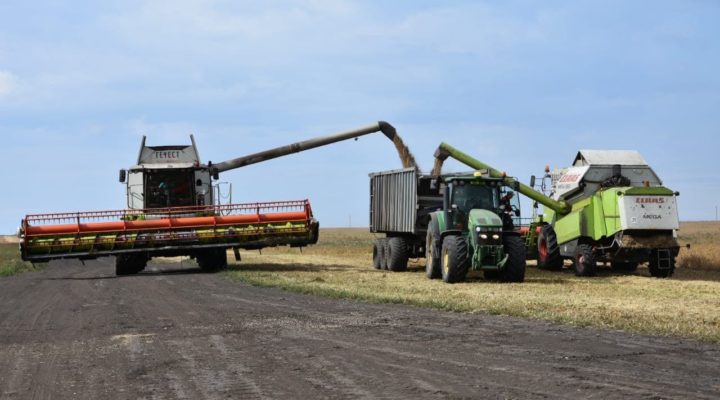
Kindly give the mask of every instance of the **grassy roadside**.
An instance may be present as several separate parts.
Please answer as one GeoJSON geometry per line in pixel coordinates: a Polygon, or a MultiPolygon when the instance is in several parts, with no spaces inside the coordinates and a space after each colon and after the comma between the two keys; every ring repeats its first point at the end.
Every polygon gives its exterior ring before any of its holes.
{"type": "Polygon", "coordinates": [[[633,332],[668,335],[720,342],[720,269],[712,268],[713,262],[698,268],[687,266],[679,267],[673,279],[660,280],[649,278],[646,269],[641,267],[634,275],[618,275],[605,271],[597,278],[577,278],[570,271],[548,272],[529,267],[524,284],[502,284],[484,281],[480,275],[471,276],[467,283],[447,285],[435,280],[427,280],[424,275],[424,261],[411,263],[408,273],[394,273],[374,270],[370,264],[372,235],[362,229],[327,229],[322,231],[319,245],[303,250],[284,248],[263,250],[262,256],[255,252],[243,252],[243,261],[231,267],[230,277],[255,285],[280,287],[287,290],[336,298],[345,298],[382,303],[398,303],[465,312],[481,312],[549,320],[575,325],[627,330],[633,332]]]}
{"type": "Polygon", "coordinates": [[[0,277],[14,275],[23,272],[38,270],[31,263],[22,261],[19,253],[17,244],[9,243],[0,243],[0,277]]]}

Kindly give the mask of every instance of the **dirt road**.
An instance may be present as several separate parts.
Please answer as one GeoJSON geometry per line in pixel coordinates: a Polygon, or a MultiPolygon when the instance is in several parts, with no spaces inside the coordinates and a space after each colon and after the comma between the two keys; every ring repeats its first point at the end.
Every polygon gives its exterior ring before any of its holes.
{"type": "Polygon", "coordinates": [[[74,261],[51,264],[46,270],[0,279],[0,399],[121,399],[384,398],[600,398],[720,398],[720,346],[679,340],[575,328],[505,317],[450,313],[393,305],[372,305],[304,296],[231,282],[221,274],[201,274],[198,270],[176,264],[154,266],[138,276],[115,278],[111,258],[84,265],[74,261]]]}

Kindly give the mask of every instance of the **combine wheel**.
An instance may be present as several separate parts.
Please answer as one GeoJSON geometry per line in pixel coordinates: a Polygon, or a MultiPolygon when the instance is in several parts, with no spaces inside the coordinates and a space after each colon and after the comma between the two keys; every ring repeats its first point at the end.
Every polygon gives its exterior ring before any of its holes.
{"type": "Polygon", "coordinates": [[[523,282],[526,268],[526,251],[524,242],[519,236],[506,236],[503,237],[504,250],[508,257],[505,267],[500,274],[500,280],[503,282],[523,282]]]}
{"type": "Polygon", "coordinates": [[[425,251],[426,265],[426,275],[428,279],[436,279],[441,277],[441,263],[440,259],[441,253],[440,242],[441,244],[438,225],[435,220],[431,220],[427,231],[425,251]]]}
{"type": "Polygon", "coordinates": [[[635,272],[638,266],[638,263],[634,262],[622,262],[615,261],[611,262],[611,267],[613,271],[620,272],[635,272]]]}
{"type": "Polygon", "coordinates": [[[443,281],[447,283],[454,283],[463,281],[467,273],[469,264],[467,246],[465,239],[461,236],[457,235],[449,235],[444,238],[442,246],[441,271],[443,281]]]}
{"type": "Polygon", "coordinates": [[[560,250],[555,232],[552,226],[548,225],[543,225],[537,239],[538,252],[537,261],[538,269],[549,270],[560,270],[563,266],[563,260],[560,253],[560,250]]]}
{"type": "Polygon", "coordinates": [[[383,250],[382,239],[375,239],[373,246],[373,267],[376,269],[382,269],[383,250]]]}
{"type": "Polygon", "coordinates": [[[196,255],[196,259],[199,266],[204,272],[213,272],[225,269],[227,266],[227,254],[225,248],[214,248],[210,249],[207,249],[200,252],[196,255]]]}
{"type": "Polygon", "coordinates": [[[573,264],[576,276],[584,276],[588,277],[596,275],[597,265],[596,259],[591,245],[581,244],[577,246],[575,255],[573,259],[573,264]]]}
{"type": "Polygon", "coordinates": [[[648,268],[651,276],[658,278],[667,278],[673,275],[675,267],[675,257],[673,257],[669,250],[656,249],[651,252],[648,268]]]}
{"type": "Polygon", "coordinates": [[[140,272],[146,267],[148,258],[146,254],[142,253],[135,254],[123,254],[116,256],[116,276],[122,276],[127,275],[136,274],[140,272]]]}
{"type": "Polygon", "coordinates": [[[400,237],[393,237],[388,239],[388,246],[389,250],[388,261],[388,269],[395,272],[399,272],[406,271],[409,257],[405,239],[400,237]]]}

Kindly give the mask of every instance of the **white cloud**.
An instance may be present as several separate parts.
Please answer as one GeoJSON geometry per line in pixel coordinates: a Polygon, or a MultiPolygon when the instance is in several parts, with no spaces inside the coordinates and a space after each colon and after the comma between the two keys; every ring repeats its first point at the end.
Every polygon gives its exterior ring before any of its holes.
{"type": "Polygon", "coordinates": [[[18,79],[15,75],[7,71],[0,70],[0,96],[6,96],[12,93],[16,89],[18,79]]]}

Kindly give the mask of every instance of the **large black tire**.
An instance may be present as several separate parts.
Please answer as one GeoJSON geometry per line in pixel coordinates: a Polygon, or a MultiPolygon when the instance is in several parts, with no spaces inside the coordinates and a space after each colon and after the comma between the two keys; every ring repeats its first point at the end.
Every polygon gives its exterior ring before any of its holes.
{"type": "Polygon", "coordinates": [[[202,270],[206,272],[214,272],[222,270],[227,267],[227,253],[225,248],[214,248],[203,250],[196,255],[197,263],[202,270]]]}
{"type": "Polygon", "coordinates": [[[389,250],[388,261],[388,269],[395,272],[399,272],[406,271],[409,257],[408,249],[404,238],[398,237],[393,237],[388,239],[389,244],[388,245],[389,250]]]}
{"type": "Polygon", "coordinates": [[[523,282],[524,280],[526,267],[526,251],[524,241],[519,236],[505,235],[503,239],[504,250],[508,257],[505,267],[500,274],[500,280],[503,282],[523,282]]]}
{"type": "Polygon", "coordinates": [[[441,267],[442,280],[447,283],[451,283],[462,282],[465,278],[468,271],[469,264],[467,244],[465,239],[459,235],[448,235],[443,240],[442,246],[441,267]]]}
{"type": "Polygon", "coordinates": [[[651,276],[658,278],[667,278],[672,276],[674,272],[675,266],[675,258],[670,254],[670,268],[660,268],[664,266],[662,266],[660,260],[660,251],[656,249],[652,251],[650,257],[648,267],[651,276]]]}
{"type": "Polygon", "coordinates": [[[147,255],[143,253],[138,253],[136,254],[123,254],[116,256],[116,275],[120,276],[136,274],[142,271],[146,267],[148,259],[147,255]]]}
{"type": "Polygon", "coordinates": [[[612,261],[611,263],[611,267],[613,271],[620,272],[633,272],[637,270],[638,264],[637,262],[626,262],[612,261]]]}
{"type": "Polygon", "coordinates": [[[381,239],[375,239],[374,243],[373,244],[373,267],[376,269],[382,269],[382,261],[384,253],[383,252],[383,247],[381,243],[381,239]]]}
{"type": "Polygon", "coordinates": [[[383,251],[382,266],[384,270],[389,270],[390,258],[390,243],[389,238],[386,238],[382,240],[383,251]]]}
{"type": "Polygon", "coordinates": [[[557,241],[557,237],[553,228],[551,225],[543,225],[537,239],[537,265],[538,269],[549,270],[560,270],[563,266],[563,260],[560,253],[560,248],[557,241]]]}
{"type": "Polygon", "coordinates": [[[573,265],[576,276],[581,276],[588,277],[595,276],[597,272],[597,263],[595,255],[591,246],[586,244],[579,244],[577,247],[573,260],[573,265]]]}
{"type": "Polygon", "coordinates": [[[434,279],[441,278],[441,263],[440,259],[441,253],[441,240],[437,221],[431,218],[426,237],[425,255],[426,261],[426,275],[428,279],[434,279]]]}

